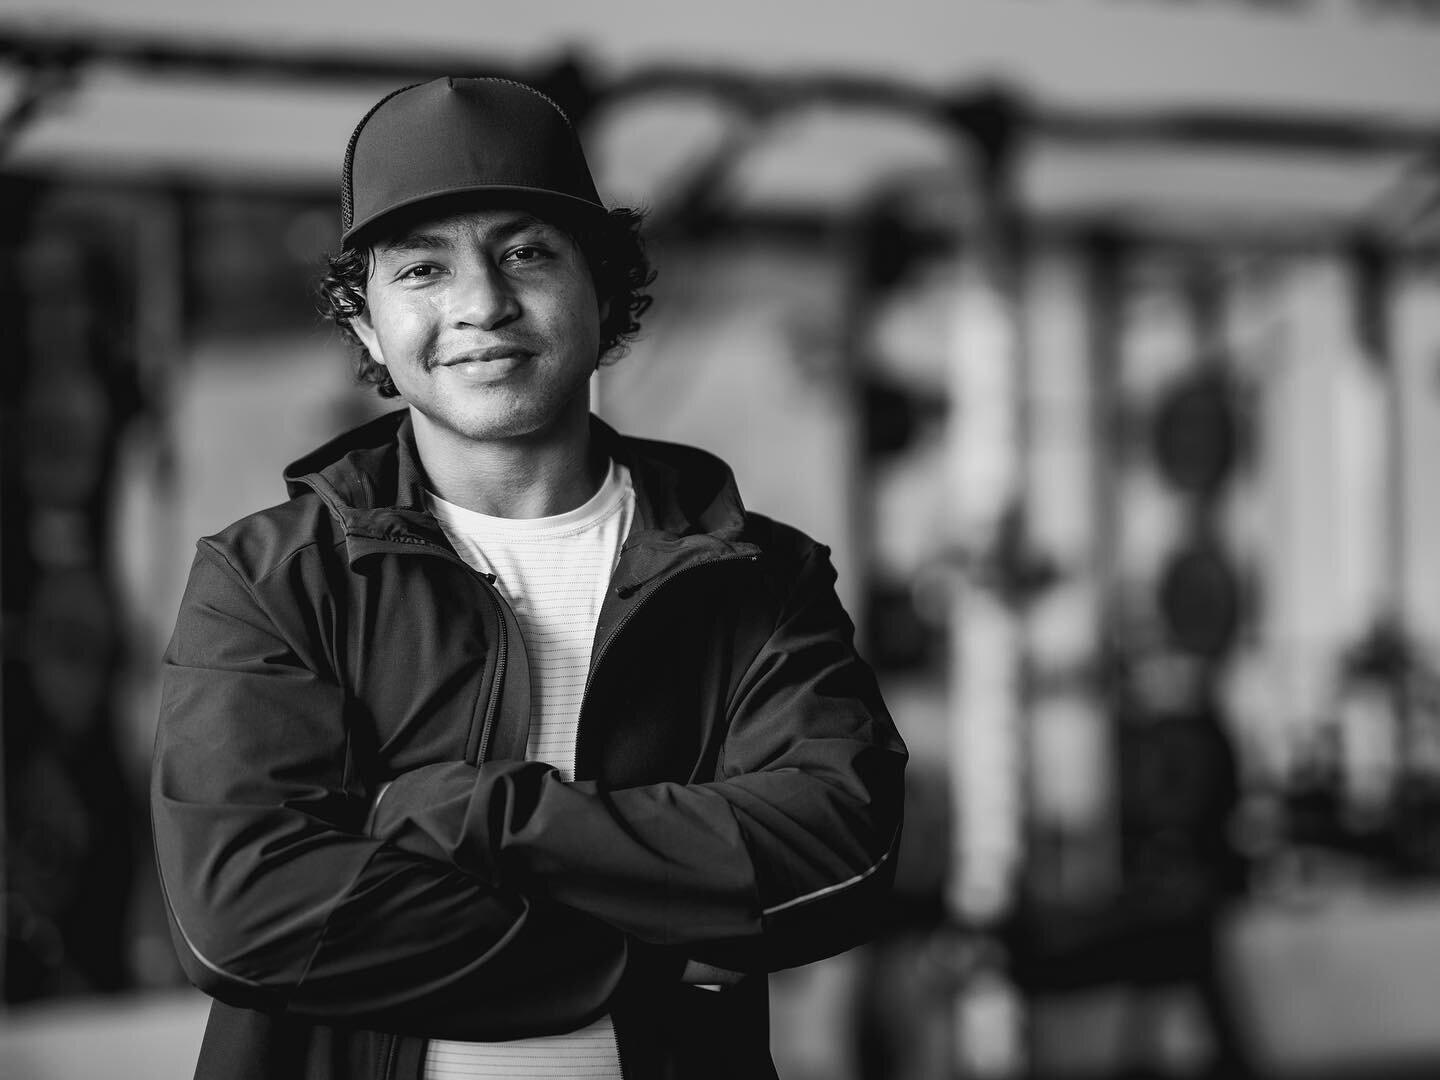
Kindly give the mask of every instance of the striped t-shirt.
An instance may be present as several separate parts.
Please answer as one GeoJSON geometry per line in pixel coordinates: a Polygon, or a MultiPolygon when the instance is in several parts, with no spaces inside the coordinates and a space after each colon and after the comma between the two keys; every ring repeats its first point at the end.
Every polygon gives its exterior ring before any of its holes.
{"type": "MultiPolygon", "coordinates": [[[[502,518],[476,513],[428,494],[426,503],[457,552],[475,569],[495,576],[495,585],[512,607],[524,637],[531,671],[532,710],[527,757],[554,765],[564,780],[573,781],[578,720],[599,612],[634,513],[635,496],[628,470],[613,461],[601,487],[589,501],[567,513],[541,518],[502,518]]],[[[619,1080],[621,1074],[613,1024],[607,1015],[585,1028],[567,1034],[492,1043],[431,1041],[425,1068],[425,1080],[545,1077],[577,1080],[619,1080]]]]}

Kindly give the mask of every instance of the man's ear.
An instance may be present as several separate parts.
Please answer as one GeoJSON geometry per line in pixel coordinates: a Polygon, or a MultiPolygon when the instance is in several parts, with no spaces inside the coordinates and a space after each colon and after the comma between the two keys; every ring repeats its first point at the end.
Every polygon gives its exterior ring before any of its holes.
{"type": "Polygon", "coordinates": [[[367,308],[349,320],[349,327],[359,339],[374,362],[383,366],[385,362],[374,326],[367,308]]]}

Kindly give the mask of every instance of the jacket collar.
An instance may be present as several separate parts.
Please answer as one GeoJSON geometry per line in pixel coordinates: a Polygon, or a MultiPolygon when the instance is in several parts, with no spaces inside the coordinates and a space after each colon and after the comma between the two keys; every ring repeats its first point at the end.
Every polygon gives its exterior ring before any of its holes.
{"type": "Polygon", "coordinates": [[[623,547],[613,580],[620,598],[630,597],[646,584],[697,564],[729,558],[755,558],[760,549],[742,539],[745,531],[745,512],[731,469],[718,458],[702,450],[676,444],[620,436],[607,425],[592,416],[592,429],[603,451],[629,469],[636,494],[636,517],[623,547]]]}
{"type": "MultiPolygon", "coordinates": [[[[682,563],[729,555],[752,556],[756,549],[742,540],[746,515],[730,469],[717,457],[693,447],[623,436],[592,415],[592,433],[603,451],[630,470],[637,497],[635,521],[624,545],[615,584],[624,591],[682,563]]],[[[351,563],[380,547],[390,551],[397,545],[436,547],[453,553],[437,522],[425,508],[426,477],[415,446],[410,410],[401,408],[339,436],[287,467],[284,476],[290,496],[314,490],[343,527],[351,563]]]]}

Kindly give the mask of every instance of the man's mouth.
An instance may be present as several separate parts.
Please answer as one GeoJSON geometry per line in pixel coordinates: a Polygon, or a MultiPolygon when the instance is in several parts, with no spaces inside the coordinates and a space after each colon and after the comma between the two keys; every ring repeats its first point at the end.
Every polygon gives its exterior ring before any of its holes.
{"type": "Polygon", "coordinates": [[[487,363],[504,359],[522,360],[527,359],[533,354],[523,347],[510,345],[496,345],[480,349],[457,353],[443,360],[438,366],[447,367],[470,363],[487,363]]]}

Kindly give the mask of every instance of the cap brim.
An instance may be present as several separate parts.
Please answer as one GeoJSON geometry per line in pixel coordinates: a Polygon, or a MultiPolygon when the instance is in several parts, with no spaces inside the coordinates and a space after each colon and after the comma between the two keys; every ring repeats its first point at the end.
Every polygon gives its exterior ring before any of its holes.
{"type": "Polygon", "coordinates": [[[481,184],[446,188],[413,196],[389,206],[353,223],[342,235],[341,242],[344,247],[352,247],[363,232],[367,241],[383,233],[388,223],[414,219],[420,209],[431,203],[437,204],[437,213],[442,213],[441,204],[451,208],[449,212],[465,206],[514,206],[555,215],[560,223],[577,218],[588,221],[603,218],[609,211],[601,204],[551,190],[515,185],[481,184]]]}

